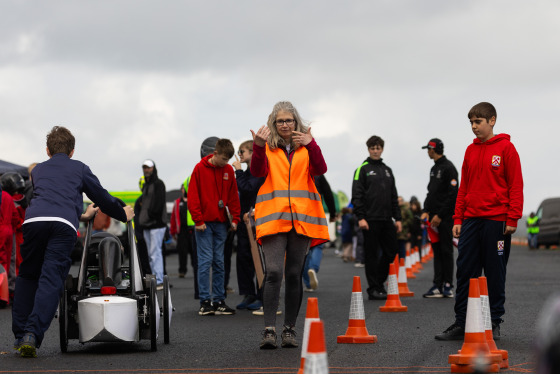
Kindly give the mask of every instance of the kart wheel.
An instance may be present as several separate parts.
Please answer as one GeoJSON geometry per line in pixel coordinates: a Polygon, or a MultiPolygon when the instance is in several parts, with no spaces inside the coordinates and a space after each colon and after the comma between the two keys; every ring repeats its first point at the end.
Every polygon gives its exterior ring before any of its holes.
{"type": "Polygon", "coordinates": [[[149,301],[150,305],[149,318],[150,329],[151,351],[153,352],[157,351],[157,336],[156,313],[160,313],[156,306],[157,301],[156,298],[156,289],[157,287],[155,278],[151,278],[150,281],[149,296],[150,300],[149,301]]]}
{"type": "Polygon", "coordinates": [[[170,339],[170,323],[171,317],[170,313],[171,305],[169,285],[169,280],[166,274],[163,281],[163,302],[164,336],[164,343],[169,345],[170,339]]]}
{"type": "Polygon", "coordinates": [[[68,345],[68,314],[67,295],[67,291],[65,288],[59,303],[59,330],[60,348],[62,353],[66,353],[68,345]]]}

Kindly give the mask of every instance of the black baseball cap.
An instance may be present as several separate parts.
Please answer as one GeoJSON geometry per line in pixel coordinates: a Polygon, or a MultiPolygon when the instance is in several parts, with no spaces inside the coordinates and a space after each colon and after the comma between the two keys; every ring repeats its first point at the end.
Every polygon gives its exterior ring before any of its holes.
{"type": "Polygon", "coordinates": [[[443,153],[444,146],[442,141],[440,139],[436,138],[432,138],[428,143],[428,144],[422,147],[422,149],[430,148],[434,149],[437,153],[443,153]]]}

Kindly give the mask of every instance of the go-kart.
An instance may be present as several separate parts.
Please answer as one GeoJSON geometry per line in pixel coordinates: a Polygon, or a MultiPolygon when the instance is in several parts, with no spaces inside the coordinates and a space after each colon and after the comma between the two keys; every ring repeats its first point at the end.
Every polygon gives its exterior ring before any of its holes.
{"type": "Polygon", "coordinates": [[[60,347],[62,352],[67,352],[69,339],[79,339],[79,343],[94,342],[137,342],[143,339],[151,340],[151,351],[157,351],[157,340],[161,314],[163,315],[164,335],[164,344],[170,343],[170,324],[173,310],[168,277],[164,276],[163,287],[163,306],[161,312],[157,296],[156,276],[142,274],[137,251],[132,221],[127,223],[128,238],[130,245],[130,251],[127,263],[123,260],[123,246],[116,236],[106,232],[92,233],[93,219],[88,222],[84,242],[84,249],[77,278],[68,275],[59,307],[60,347]]]}

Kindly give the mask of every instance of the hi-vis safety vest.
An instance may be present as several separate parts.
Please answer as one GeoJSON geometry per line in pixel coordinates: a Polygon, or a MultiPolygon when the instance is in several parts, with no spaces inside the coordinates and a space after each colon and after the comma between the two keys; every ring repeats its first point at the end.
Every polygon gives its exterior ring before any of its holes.
{"type": "Polygon", "coordinates": [[[538,234],[539,232],[539,227],[537,224],[538,220],[538,216],[534,216],[533,218],[529,217],[527,219],[527,223],[528,227],[527,230],[529,234],[538,234]]]}
{"type": "Polygon", "coordinates": [[[306,147],[300,147],[293,153],[291,165],[282,148],[270,149],[267,143],[266,148],[269,172],[264,183],[259,190],[255,206],[256,236],[259,243],[263,237],[280,233],[289,232],[293,227],[298,234],[306,236],[312,239],[310,247],[329,241],[328,225],[322,205],[321,197],[316,188],[309,171],[309,155],[306,147]]]}
{"type": "MultiPolygon", "coordinates": [[[[187,208],[187,226],[190,227],[194,227],[195,225],[195,223],[192,218],[190,211],[187,208]]],[[[191,176],[190,176],[186,178],[183,184],[185,191],[188,191],[188,187],[190,182],[191,176]]]]}

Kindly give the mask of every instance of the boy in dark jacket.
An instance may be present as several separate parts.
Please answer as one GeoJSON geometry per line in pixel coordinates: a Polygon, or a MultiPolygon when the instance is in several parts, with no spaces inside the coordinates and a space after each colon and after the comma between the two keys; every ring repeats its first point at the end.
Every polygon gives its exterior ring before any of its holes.
{"type": "Polygon", "coordinates": [[[481,276],[483,269],[488,282],[490,309],[494,338],[499,340],[501,318],[504,313],[506,269],[511,245],[511,236],[516,230],[518,220],[522,217],[523,201],[523,181],[519,156],[508,135],[502,134],[494,135],[493,130],[497,115],[493,105],[485,101],[474,106],[468,114],[472,130],[476,137],[466,151],[462,167],[461,180],[455,207],[453,235],[459,239],[457,265],[457,283],[455,307],[455,322],[446,330],[434,338],[441,340],[463,340],[465,331],[469,279],[481,276]]]}
{"type": "Polygon", "coordinates": [[[368,291],[369,299],[382,300],[387,299],[387,293],[384,286],[389,270],[389,265],[394,259],[397,252],[397,234],[402,229],[400,209],[398,205],[398,196],[394,176],[391,169],[383,163],[381,157],[384,147],[384,140],[377,136],[371,136],[366,143],[370,157],[355,171],[352,189],[352,202],[357,219],[364,236],[365,270],[368,283],[368,291]]]}
{"type": "Polygon", "coordinates": [[[16,289],[12,313],[12,329],[16,339],[14,348],[20,350],[22,357],[36,357],[36,350],[40,345],[57,309],[58,305],[71,264],[71,253],[77,239],[77,232],[79,221],[87,221],[93,217],[97,209],[101,208],[107,214],[123,222],[130,220],[134,215],[131,207],[124,207],[101,186],[97,178],[86,165],[79,161],[71,160],[74,152],[75,138],[68,129],[55,125],[47,136],[47,154],[50,159],[36,166],[31,174],[34,190],[34,196],[26,212],[23,228],[24,241],[21,248],[22,261],[16,284],[16,289]],[[82,215],[84,192],[100,208],[89,207],[82,215]]]}
{"type": "Polygon", "coordinates": [[[236,230],[240,217],[240,205],[237,186],[232,166],[228,164],[235,151],[231,141],[227,139],[220,139],[216,144],[214,153],[203,158],[195,167],[192,173],[188,191],[188,208],[195,223],[195,234],[197,245],[199,294],[201,306],[198,315],[228,314],[234,314],[235,310],[225,305],[225,296],[224,277],[225,273],[224,262],[224,246],[229,225],[228,210],[231,217],[231,229],[236,230]],[[212,281],[210,281],[210,270],[212,270],[212,281]]]}

